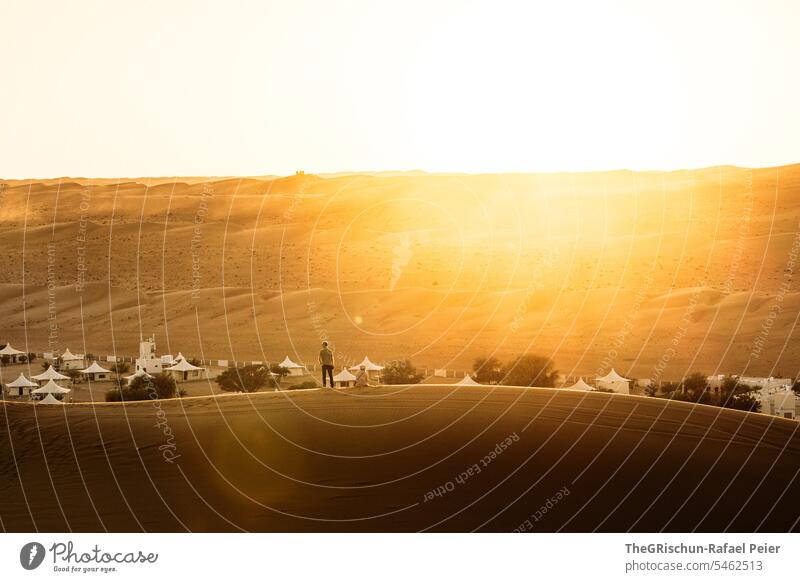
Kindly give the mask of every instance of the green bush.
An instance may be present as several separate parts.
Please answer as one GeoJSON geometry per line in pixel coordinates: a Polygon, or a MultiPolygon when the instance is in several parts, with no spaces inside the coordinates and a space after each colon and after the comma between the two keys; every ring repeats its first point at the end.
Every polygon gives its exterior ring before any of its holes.
{"type": "Polygon", "coordinates": [[[177,389],[177,385],[174,378],[168,374],[162,373],[149,378],[143,376],[135,378],[128,387],[121,384],[117,387],[106,392],[105,396],[106,402],[135,401],[158,399],[167,399],[185,395],[185,391],[177,389]]]}

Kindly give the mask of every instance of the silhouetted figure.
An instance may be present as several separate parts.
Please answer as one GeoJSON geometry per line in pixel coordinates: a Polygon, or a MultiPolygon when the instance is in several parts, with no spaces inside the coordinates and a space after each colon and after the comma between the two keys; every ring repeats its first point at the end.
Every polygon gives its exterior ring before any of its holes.
{"type": "Polygon", "coordinates": [[[332,352],[328,347],[328,341],[322,341],[322,348],[319,353],[319,361],[322,371],[322,381],[323,387],[326,387],[326,373],[330,381],[330,388],[334,387],[333,375],[334,365],[334,357],[332,352]]]}

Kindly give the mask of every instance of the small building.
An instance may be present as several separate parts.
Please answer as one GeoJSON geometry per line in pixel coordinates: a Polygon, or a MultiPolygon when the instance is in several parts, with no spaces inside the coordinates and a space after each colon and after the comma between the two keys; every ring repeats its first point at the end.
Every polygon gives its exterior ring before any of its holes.
{"type": "Polygon", "coordinates": [[[334,386],[340,388],[347,388],[352,386],[356,379],[356,376],[351,373],[344,367],[341,372],[333,376],[334,386]]]}
{"type": "Polygon", "coordinates": [[[92,381],[105,381],[111,379],[111,371],[103,368],[95,361],[87,368],[82,370],[81,371],[87,380],[92,381]]]}
{"type": "Polygon", "coordinates": [[[292,361],[287,355],[285,359],[278,365],[289,370],[289,376],[301,376],[307,373],[305,367],[292,361]]]}
{"type": "Polygon", "coordinates": [[[364,366],[369,380],[372,381],[379,381],[381,372],[383,371],[384,367],[374,363],[366,356],[361,363],[358,364],[349,368],[351,372],[360,370],[361,366],[364,366]]]}
{"type": "Polygon", "coordinates": [[[5,356],[9,358],[9,363],[16,363],[21,360],[21,356],[26,356],[28,355],[24,352],[17,350],[7,343],[0,351],[0,357],[5,356]]]}
{"type": "Polygon", "coordinates": [[[150,375],[162,373],[164,369],[161,357],[156,355],[156,347],[153,336],[145,340],[140,342],[139,357],[135,360],[134,373],[141,371],[150,375]]]}
{"type": "Polygon", "coordinates": [[[162,367],[167,367],[175,365],[177,362],[175,358],[170,354],[166,354],[168,355],[161,355],[160,358],[162,365],[162,367]]]}
{"type": "Polygon", "coordinates": [[[586,391],[591,391],[595,389],[583,380],[581,376],[578,381],[574,384],[570,386],[565,388],[569,390],[586,391]]]}
{"type": "Polygon", "coordinates": [[[164,372],[170,374],[178,382],[188,381],[200,379],[205,369],[201,367],[195,366],[187,361],[185,358],[180,358],[175,365],[164,369],[164,372]]]}
{"type": "Polygon", "coordinates": [[[483,385],[474,380],[470,374],[466,374],[460,381],[454,384],[460,386],[479,386],[483,385]]]}
{"type": "Polygon", "coordinates": [[[62,364],[62,369],[67,370],[80,370],[86,366],[84,355],[80,354],[78,355],[74,354],[67,348],[60,356],[62,364]]]}
{"type": "Polygon", "coordinates": [[[70,380],[69,376],[64,375],[55,370],[55,369],[51,364],[44,372],[31,378],[42,386],[50,381],[59,381],[70,380]]]}
{"type": "Polygon", "coordinates": [[[9,396],[30,396],[32,388],[39,386],[36,383],[26,378],[21,372],[17,379],[6,384],[6,391],[9,396]]]}
{"type": "Polygon", "coordinates": [[[785,390],[773,393],[770,399],[770,414],[784,418],[792,419],[796,419],[796,411],[797,397],[793,390],[785,390]]]}
{"type": "Polygon", "coordinates": [[[610,390],[616,393],[625,394],[630,394],[630,380],[620,375],[613,369],[605,376],[595,378],[595,384],[596,388],[601,389],[610,390]]]}
{"type": "Polygon", "coordinates": [[[45,385],[32,391],[33,397],[45,398],[49,395],[53,399],[58,399],[63,398],[65,394],[69,393],[72,390],[62,387],[54,382],[53,380],[49,380],[45,385]]]}

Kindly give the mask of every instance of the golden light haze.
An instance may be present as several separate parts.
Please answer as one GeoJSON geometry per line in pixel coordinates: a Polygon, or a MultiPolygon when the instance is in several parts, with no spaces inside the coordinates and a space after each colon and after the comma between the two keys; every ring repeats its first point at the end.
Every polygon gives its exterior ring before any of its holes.
{"type": "Polygon", "coordinates": [[[299,168],[317,172],[414,169],[469,172],[580,171],[615,168],[666,169],[724,164],[767,166],[796,162],[800,151],[800,77],[795,73],[800,49],[800,4],[793,2],[646,2],[608,0],[600,2],[214,2],[2,2],[3,48],[0,64],[0,176],[7,178],[69,176],[239,175],[288,174],[299,168]]]}

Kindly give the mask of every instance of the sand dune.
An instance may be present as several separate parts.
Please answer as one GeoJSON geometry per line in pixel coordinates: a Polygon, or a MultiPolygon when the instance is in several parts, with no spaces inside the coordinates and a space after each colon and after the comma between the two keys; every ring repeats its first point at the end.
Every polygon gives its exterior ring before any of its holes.
{"type": "Polygon", "coordinates": [[[163,401],[160,410],[151,403],[82,405],[51,408],[5,403],[1,416],[0,461],[4,478],[0,484],[0,518],[7,531],[418,531],[510,531],[529,521],[534,531],[784,531],[798,528],[799,509],[792,501],[800,492],[798,423],[760,415],[654,399],[552,390],[424,385],[353,390],[268,393],[163,401]],[[569,493],[543,514],[536,512],[563,488],[569,493]],[[175,459],[166,463],[163,450],[175,459]],[[163,427],[175,436],[170,442],[163,427]]]}
{"type": "Polygon", "coordinates": [[[56,348],[86,342],[89,352],[133,354],[141,331],[154,334],[159,345],[180,345],[182,351],[214,358],[275,360],[292,351],[297,358],[313,362],[320,337],[330,337],[340,351],[360,360],[367,351],[376,360],[410,357],[421,367],[469,368],[476,355],[495,352],[503,359],[530,350],[552,357],[564,373],[591,375],[609,356],[620,371],[632,377],[652,377],[666,350],[675,349],[660,376],[672,380],[699,366],[707,373],[727,372],[754,375],[793,375],[800,367],[800,343],[794,341],[794,319],[800,300],[793,277],[800,219],[800,165],[752,170],[728,167],[692,171],[525,175],[347,174],[328,176],[90,180],[5,181],[0,200],[0,242],[7,252],[0,278],[0,307],[4,314],[0,338],[39,352],[47,348],[49,308],[54,310],[59,328],[56,348]],[[79,255],[86,258],[86,271],[79,271],[79,255]],[[753,357],[755,341],[764,348],[753,357]]]}

